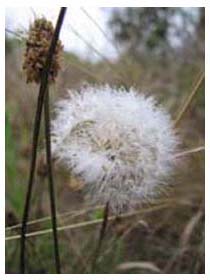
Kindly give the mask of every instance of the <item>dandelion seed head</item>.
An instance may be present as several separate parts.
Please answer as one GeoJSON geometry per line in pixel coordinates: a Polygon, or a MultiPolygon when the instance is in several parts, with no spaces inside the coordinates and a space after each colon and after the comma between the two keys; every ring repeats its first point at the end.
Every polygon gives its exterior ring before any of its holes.
{"type": "Polygon", "coordinates": [[[58,102],[56,109],[56,117],[52,124],[52,148],[54,155],[70,169],[75,174],[81,177],[86,184],[86,189],[90,198],[96,202],[105,203],[109,200],[109,204],[114,212],[118,212],[144,202],[157,196],[160,191],[160,186],[164,186],[174,171],[175,159],[174,155],[176,151],[179,142],[175,132],[169,115],[164,109],[157,105],[154,99],[139,93],[134,89],[127,90],[114,88],[108,86],[90,87],[83,88],[80,92],[71,92],[67,98],[58,102]]]}

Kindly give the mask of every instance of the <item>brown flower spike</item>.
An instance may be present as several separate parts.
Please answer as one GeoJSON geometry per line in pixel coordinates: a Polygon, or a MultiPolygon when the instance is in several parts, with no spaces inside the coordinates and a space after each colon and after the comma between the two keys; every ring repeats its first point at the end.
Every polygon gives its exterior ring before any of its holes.
{"type": "MultiPolygon", "coordinates": [[[[45,64],[46,58],[52,38],[54,30],[52,23],[44,18],[40,18],[35,20],[33,24],[30,27],[28,35],[28,38],[26,42],[26,50],[24,54],[24,58],[23,69],[25,70],[27,78],[27,83],[32,82],[39,83],[41,78],[41,74],[45,64]]],[[[49,81],[54,82],[60,68],[61,53],[63,49],[63,46],[60,40],[58,40],[52,62],[51,67],[49,74],[49,81]]]]}

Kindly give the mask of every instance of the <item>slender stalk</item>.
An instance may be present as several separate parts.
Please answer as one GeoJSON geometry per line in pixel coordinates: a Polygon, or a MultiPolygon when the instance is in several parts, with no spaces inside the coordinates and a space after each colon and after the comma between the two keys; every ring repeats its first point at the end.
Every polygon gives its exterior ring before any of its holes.
{"type": "Polygon", "coordinates": [[[109,202],[107,202],[105,207],[104,210],[102,226],[101,227],[98,241],[96,249],[94,254],[92,263],[91,268],[93,274],[96,268],[97,258],[99,257],[102,244],[102,243],[104,239],[108,222],[109,210],[109,202]]]}
{"type": "MultiPolygon", "coordinates": [[[[187,202],[182,201],[178,201],[174,200],[170,200],[169,202],[165,203],[164,202],[160,205],[154,206],[155,207],[150,207],[147,209],[139,210],[131,213],[125,214],[118,216],[118,217],[122,219],[129,218],[133,217],[137,215],[149,213],[167,208],[172,206],[182,205],[191,207],[193,205],[187,202]]],[[[94,220],[86,221],[74,224],[71,224],[63,226],[57,228],[57,231],[63,231],[76,229],[80,229],[85,227],[97,225],[103,223],[103,219],[98,219],[94,220]]],[[[26,235],[27,238],[36,237],[52,233],[52,228],[48,228],[50,229],[45,229],[28,233],[26,235]]],[[[5,241],[10,241],[19,239],[22,237],[19,235],[12,235],[5,238],[5,241]]],[[[116,216],[111,216],[106,220],[111,221],[116,220],[116,216]]]]}
{"type": "Polygon", "coordinates": [[[107,63],[107,65],[112,72],[114,77],[116,78],[116,80],[122,83],[124,83],[125,78],[119,70],[115,69],[113,63],[97,49],[90,43],[84,38],[83,37],[72,25],[69,25],[70,28],[73,33],[87,46],[91,49],[107,63]]]}
{"type": "Polygon", "coordinates": [[[17,37],[17,39],[22,40],[26,39],[24,37],[24,36],[17,32],[9,29],[7,28],[5,28],[5,30],[6,32],[11,34],[17,37]]]}
{"type": "Polygon", "coordinates": [[[193,148],[194,149],[184,151],[179,153],[175,155],[175,158],[180,158],[178,157],[186,156],[196,153],[200,152],[205,151],[205,146],[199,146],[201,147],[193,148]]]}
{"type": "Polygon", "coordinates": [[[193,99],[198,91],[199,88],[204,80],[205,76],[202,72],[198,79],[190,94],[187,98],[183,106],[178,114],[178,115],[175,121],[175,126],[178,126],[183,116],[189,107],[193,99]]]}
{"type": "MultiPolygon", "coordinates": [[[[69,217],[71,218],[81,216],[90,211],[93,210],[101,209],[102,208],[101,206],[97,206],[92,208],[87,208],[80,210],[75,210],[67,211],[63,213],[59,214],[56,215],[57,219],[60,218],[64,218],[69,217]]],[[[29,225],[40,223],[47,221],[51,219],[51,216],[46,216],[38,219],[32,220],[31,220],[26,224],[29,225]]],[[[14,230],[21,227],[21,225],[20,223],[15,225],[6,227],[5,230],[8,231],[14,230]]]]}
{"type": "Polygon", "coordinates": [[[36,164],[37,152],[38,141],[40,128],[41,118],[42,111],[44,99],[45,94],[48,83],[48,74],[51,66],[53,55],[54,54],[59,35],[62,24],[65,16],[66,8],[62,7],[60,11],[57,22],[55,30],[48,53],[46,60],[45,66],[42,73],[38,99],[36,113],[35,118],[33,135],[32,152],[32,156],[31,161],[29,178],[27,191],[24,208],[22,222],[21,232],[20,251],[20,273],[25,273],[25,243],[26,239],[25,236],[27,229],[27,224],[30,208],[31,197],[33,186],[34,177],[36,164]]]}
{"type": "Polygon", "coordinates": [[[49,88],[47,88],[46,93],[44,105],[45,119],[45,127],[46,147],[46,155],[48,172],[48,176],[49,190],[50,198],[51,216],[53,233],[54,245],[55,262],[56,268],[56,272],[57,274],[61,273],[60,259],[59,252],[59,247],[57,233],[57,229],[56,208],[56,204],[54,187],[53,172],[52,168],[51,151],[51,146],[50,127],[50,123],[49,102],[49,88]]]}

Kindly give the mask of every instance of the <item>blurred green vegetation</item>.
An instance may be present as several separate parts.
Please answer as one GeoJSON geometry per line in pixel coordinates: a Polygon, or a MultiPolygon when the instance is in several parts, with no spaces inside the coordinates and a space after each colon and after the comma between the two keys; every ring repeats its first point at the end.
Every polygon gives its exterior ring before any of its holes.
{"type": "MultiPolygon", "coordinates": [[[[204,152],[185,157],[180,163],[176,176],[171,183],[171,192],[157,203],[161,209],[145,213],[125,219],[117,219],[109,223],[107,232],[97,264],[97,273],[155,273],[146,268],[136,268],[121,271],[116,268],[121,264],[128,262],[146,262],[154,264],[164,273],[205,273],[204,252],[205,239],[204,234],[204,152]],[[168,202],[167,208],[161,207],[168,202]]],[[[121,43],[122,52],[118,59],[109,63],[103,60],[96,62],[86,61],[72,53],[64,53],[63,66],[56,84],[51,89],[52,104],[66,94],[66,89],[78,89],[88,83],[96,84],[101,83],[108,83],[114,85],[134,86],[140,91],[155,95],[156,99],[168,109],[174,119],[190,92],[197,76],[204,68],[204,46],[202,20],[202,14],[199,21],[195,21],[196,26],[193,41],[184,40],[182,48],[171,50],[166,47],[167,55],[164,57],[152,51],[144,44],[144,51],[132,53],[127,44],[121,43]],[[192,48],[192,42],[198,41],[192,48]]],[[[20,222],[23,208],[30,162],[32,129],[38,89],[35,85],[27,84],[21,67],[24,42],[18,43],[16,39],[6,38],[6,129],[5,133],[6,143],[6,226],[11,226],[20,222]]],[[[62,266],[62,273],[88,273],[100,228],[99,224],[92,226],[59,232],[62,266]]],[[[182,139],[182,149],[188,149],[204,145],[204,115],[205,108],[204,85],[202,85],[180,124],[178,131],[182,139]]],[[[77,180],[61,167],[54,166],[57,197],[57,204],[59,213],[87,208],[83,193],[77,180]]],[[[27,268],[29,273],[54,273],[53,250],[51,235],[47,234],[27,239],[27,268]]],[[[35,219],[49,215],[49,201],[46,182],[45,162],[43,150],[44,142],[41,134],[32,212],[29,219],[35,219]]],[[[6,273],[18,273],[19,240],[6,241],[6,273]]],[[[59,219],[59,226],[78,223],[88,220],[101,219],[104,211],[92,209],[82,214],[65,216],[59,219]]],[[[52,227],[49,220],[42,223],[38,223],[30,226],[28,231],[37,231],[52,227]]],[[[162,33],[158,31],[159,36],[158,49],[164,42],[162,33]]],[[[7,231],[7,235],[19,233],[19,229],[7,231]]],[[[144,209],[150,209],[151,205],[146,205],[144,209]]],[[[158,21],[158,12],[155,19],[158,21]]],[[[129,32],[126,28],[122,30],[129,32]]]]}
{"type": "Polygon", "coordinates": [[[22,211],[22,207],[25,195],[25,190],[26,189],[21,186],[22,180],[21,176],[18,174],[17,169],[17,159],[16,142],[13,134],[8,111],[6,111],[6,115],[5,132],[6,152],[5,156],[6,158],[6,184],[9,188],[6,188],[6,201],[12,209],[12,210],[19,219],[21,216],[22,211]]]}

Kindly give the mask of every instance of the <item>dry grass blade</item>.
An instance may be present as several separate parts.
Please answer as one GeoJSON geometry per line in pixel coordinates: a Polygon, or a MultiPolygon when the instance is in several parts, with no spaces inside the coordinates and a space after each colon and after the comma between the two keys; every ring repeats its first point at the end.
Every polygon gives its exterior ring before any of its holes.
{"type": "MultiPolygon", "coordinates": [[[[70,216],[71,218],[75,218],[76,217],[84,214],[88,212],[88,211],[101,209],[103,207],[101,206],[98,206],[90,208],[74,211],[70,211],[59,214],[57,214],[57,219],[62,218],[70,216]]],[[[51,219],[51,216],[47,216],[45,217],[29,221],[27,224],[27,225],[31,225],[48,221],[51,219]]],[[[22,224],[20,223],[12,226],[6,227],[6,231],[14,230],[20,228],[22,224]]]]}
{"type": "Polygon", "coordinates": [[[100,77],[101,76],[94,74],[96,73],[91,72],[91,70],[86,67],[86,68],[81,66],[77,63],[70,61],[72,62],[68,62],[68,63],[63,72],[64,72],[70,68],[72,66],[76,68],[83,73],[93,78],[94,78],[95,81],[102,83],[104,82],[104,79],[100,77]]]}
{"type": "Polygon", "coordinates": [[[85,8],[81,7],[82,12],[88,17],[91,22],[93,22],[93,23],[98,29],[101,33],[101,35],[102,33],[105,39],[106,37],[106,39],[115,49],[119,56],[121,55],[120,52],[120,51],[117,45],[114,40],[111,39],[102,28],[91,15],[87,12],[85,8]]]}
{"type": "Polygon", "coordinates": [[[205,151],[205,146],[202,146],[195,148],[181,152],[175,155],[176,159],[177,158],[188,155],[200,152],[205,151]]]}
{"type": "Polygon", "coordinates": [[[134,229],[138,227],[142,227],[147,230],[149,230],[149,226],[147,222],[143,220],[138,220],[136,221],[129,226],[127,230],[125,230],[125,231],[120,238],[122,240],[126,238],[134,229]]]}
{"type": "Polygon", "coordinates": [[[175,263],[181,258],[188,248],[188,245],[194,229],[200,220],[203,214],[203,212],[201,208],[189,221],[186,225],[182,234],[181,235],[180,240],[180,244],[179,248],[175,251],[172,257],[173,258],[170,258],[166,265],[164,269],[164,273],[168,273],[172,268],[175,263]]]}
{"type": "Polygon", "coordinates": [[[81,34],[70,25],[69,25],[71,29],[72,32],[86,45],[91,49],[106,62],[110,69],[113,73],[116,79],[121,82],[124,82],[124,78],[121,73],[117,73],[119,72],[115,69],[114,68],[112,63],[99,51],[81,36],[81,34]]]}
{"type": "Polygon", "coordinates": [[[178,114],[176,119],[175,122],[175,126],[178,126],[183,116],[189,107],[199,88],[204,80],[205,75],[203,74],[205,73],[201,73],[201,74],[198,79],[190,94],[187,98],[183,106],[178,114]]]}
{"type": "MultiPolygon", "coordinates": [[[[82,12],[86,15],[89,19],[98,29],[107,41],[107,42],[111,44],[111,45],[115,50],[118,56],[121,57],[121,52],[119,47],[116,41],[107,35],[107,34],[98,23],[87,11],[85,8],[81,7],[82,12]]],[[[130,59],[126,57],[126,58],[123,64],[124,64],[124,67],[131,66],[132,64],[133,63],[129,60],[130,59]]]]}
{"type": "Polygon", "coordinates": [[[154,263],[150,262],[147,262],[142,261],[138,262],[129,262],[123,263],[119,265],[118,265],[116,269],[119,271],[122,271],[134,269],[146,270],[154,273],[161,273],[161,271],[154,263]]]}
{"type": "Polygon", "coordinates": [[[17,38],[17,39],[23,41],[21,40],[25,40],[25,36],[21,33],[19,33],[15,31],[11,30],[7,28],[6,27],[5,31],[10,34],[11,34],[17,38]]]}
{"type": "MultiPolygon", "coordinates": [[[[87,221],[74,224],[72,224],[60,227],[57,228],[57,231],[62,231],[66,230],[82,228],[84,227],[91,226],[95,225],[100,224],[103,222],[103,219],[94,219],[96,220],[87,221]]],[[[148,208],[149,209],[144,209],[126,214],[120,215],[119,218],[129,218],[140,214],[151,213],[149,212],[160,210],[169,207],[171,207],[171,204],[167,203],[160,205],[148,208]]],[[[52,232],[52,229],[50,228],[48,229],[42,230],[28,233],[27,235],[26,233],[26,237],[33,237],[48,234],[52,232]]],[[[20,235],[13,235],[5,238],[6,241],[20,239],[20,235]]],[[[110,216],[108,219],[108,221],[112,221],[116,219],[116,216],[110,216]]]]}
{"type": "Polygon", "coordinates": [[[99,51],[90,43],[85,39],[83,37],[75,28],[70,25],[70,27],[73,33],[85,44],[91,49],[106,62],[110,65],[112,65],[112,63],[99,51]]]}
{"type": "MultiPolygon", "coordinates": [[[[82,215],[90,211],[101,209],[104,207],[102,206],[96,206],[94,207],[87,208],[85,209],[72,211],[68,211],[63,213],[57,214],[57,218],[62,218],[70,216],[72,218],[74,218],[82,215]]],[[[179,205],[192,206],[192,205],[189,201],[181,200],[179,199],[181,198],[175,198],[175,197],[172,199],[162,199],[156,200],[156,204],[155,206],[151,206],[150,208],[157,207],[157,205],[160,205],[168,203],[171,204],[179,202],[179,205]]],[[[47,216],[41,218],[29,221],[27,224],[28,225],[36,224],[51,220],[51,216],[47,216]]],[[[5,230],[8,231],[17,229],[21,227],[21,223],[15,225],[7,227],[6,228],[5,230]]],[[[142,211],[145,212],[143,211],[148,211],[147,209],[142,211]]]]}
{"type": "Polygon", "coordinates": [[[203,214],[203,211],[201,210],[199,210],[189,221],[185,227],[184,231],[183,232],[180,239],[180,247],[182,248],[186,248],[189,243],[191,235],[192,235],[194,229],[200,220],[203,214]]]}
{"type": "MultiPolygon", "coordinates": [[[[68,211],[63,213],[57,214],[57,217],[58,219],[66,217],[74,218],[82,215],[90,211],[101,209],[104,207],[102,206],[94,206],[96,207],[92,207],[80,210],[76,210],[68,211]]],[[[162,199],[156,200],[156,205],[160,205],[164,203],[176,203],[178,199],[179,205],[192,206],[192,205],[189,201],[181,200],[178,197],[176,200],[175,196],[173,199],[162,199]]],[[[27,225],[31,225],[40,223],[48,221],[51,219],[51,216],[47,216],[37,219],[28,221],[27,225]]],[[[22,224],[21,223],[10,226],[9,226],[5,228],[6,231],[15,230],[21,227],[22,224]]]]}

